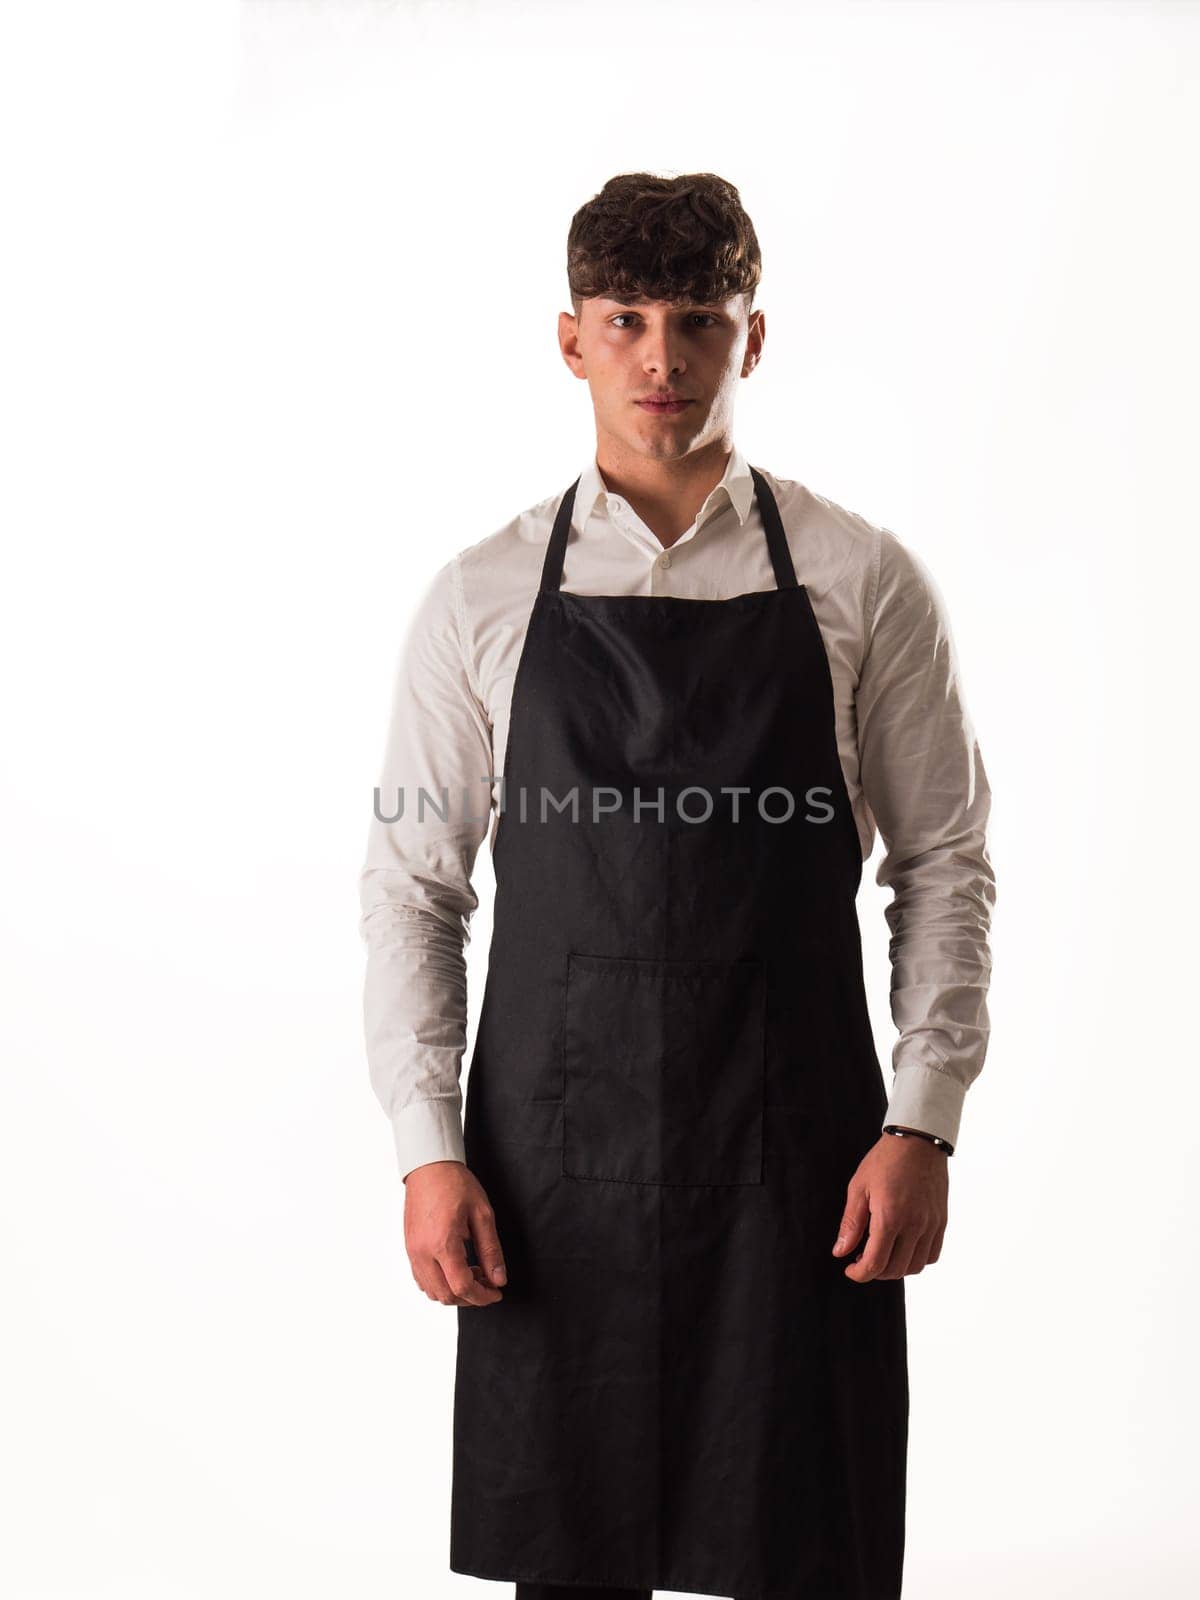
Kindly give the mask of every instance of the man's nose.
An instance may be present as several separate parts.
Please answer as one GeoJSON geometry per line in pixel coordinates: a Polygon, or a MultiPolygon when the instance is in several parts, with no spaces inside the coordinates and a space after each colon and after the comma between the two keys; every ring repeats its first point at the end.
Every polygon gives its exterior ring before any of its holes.
{"type": "Polygon", "coordinates": [[[669,336],[661,336],[657,339],[652,339],[644,357],[645,371],[659,373],[674,373],[684,370],[685,363],[681,352],[669,336]]]}

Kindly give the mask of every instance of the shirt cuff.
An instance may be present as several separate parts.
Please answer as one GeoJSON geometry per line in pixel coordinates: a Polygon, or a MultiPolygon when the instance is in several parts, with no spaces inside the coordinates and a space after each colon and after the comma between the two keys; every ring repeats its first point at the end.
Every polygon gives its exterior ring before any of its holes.
{"type": "Polygon", "coordinates": [[[957,1150],[959,1129],[966,1090],[960,1082],[945,1072],[919,1064],[913,1064],[896,1068],[891,1094],[883,1124],[897,1124],[932,1134],[945,1140],[957,1150]]]}
{"type": "Polygon", "coordinates": [[[452,1160],[466,1163],[460,1107],[456,1099],[433,1099],[410,1102],[392,1117],[392,1129],[402,1179],[417,1167],[433,1161],[452,1160]]]}

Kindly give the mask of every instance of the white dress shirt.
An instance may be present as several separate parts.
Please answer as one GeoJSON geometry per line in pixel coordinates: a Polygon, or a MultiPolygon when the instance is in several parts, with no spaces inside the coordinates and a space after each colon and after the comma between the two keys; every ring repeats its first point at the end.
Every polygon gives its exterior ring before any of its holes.
{"type": "MultiPolygon", "coordinates": [[[[928,569],[892,532],[762,467],[778,502],[798,581],[806,586],[831,664],[839,754],[866,861],[879,831],[885,846],[876,881],[888,888],[894,1076],[885,1121],[925,1130],[957,1145],[964,1095],[983,1066],[988,1034],[989,930],[996,885],[985,842],[991,792],[966,706],[945,604],[928,569]]],[[[557,504],[569,478],[554,493],[449,560],[434,574],[408,626],[399,659],[382,771],[359,886],[367,964],[364,991],[365,1038],[372,1086],[391,1122],[401,1173],[435,1160],[464,1160],[461,1076],[467,1029],[465,942],[478,901],[470,876],[483,837],[494,847],[513,682],[557,504]]],[[[575,593],[721,599],[777,586],[746,460],[735,443],[723,474],[691,526],[667,549],[624,499],[608,491],[593,456],[581,473],[560,587],[575,593]]]]}

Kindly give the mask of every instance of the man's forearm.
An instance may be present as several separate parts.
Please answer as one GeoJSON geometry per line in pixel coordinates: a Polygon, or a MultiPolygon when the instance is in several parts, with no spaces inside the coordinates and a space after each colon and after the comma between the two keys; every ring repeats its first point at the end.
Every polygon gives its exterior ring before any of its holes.
{"type": "Polygon", "coordinates": [[[391,1123],[402,1178],[417,1166],[436,1160],[464,1160],[460,1079],[467,1024],[467,992],[463,926],[447,920],[446,914],[412,902],[401,873],[379,871],[364,875],[362,933],[369,949],[363,994],[365,1043],[372,1086],[391,1123]]]}
{"type": "Polygon", "coordinates": [[[966,1091],[983,1068],[989,1033],[987,998],[991,972],[989,928],[996,883],[980,826],[971,836],[906,859],[893,869],[881,868],[879,881],[895,891],[885,912],[891,932],[891,1013],[899,1034],[893,1049],[894,1080],[884,1122],[910,1126],[956,1144],[966,1091]]]}

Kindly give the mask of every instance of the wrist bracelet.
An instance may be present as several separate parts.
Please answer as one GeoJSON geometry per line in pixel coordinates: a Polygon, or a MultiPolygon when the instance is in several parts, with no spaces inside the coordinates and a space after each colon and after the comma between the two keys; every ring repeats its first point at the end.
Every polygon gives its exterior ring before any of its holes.
{"type": "Polygon", "coordinates": [[[942,1138],[920,1130],[901,1128],[895,1125],[885,1125],[882,1132],[902,1137],[911,1135],[921,1138],[944,1150],[948,1157],[952,1155],[954,1147],[947,1141],[942,1138]]]}

